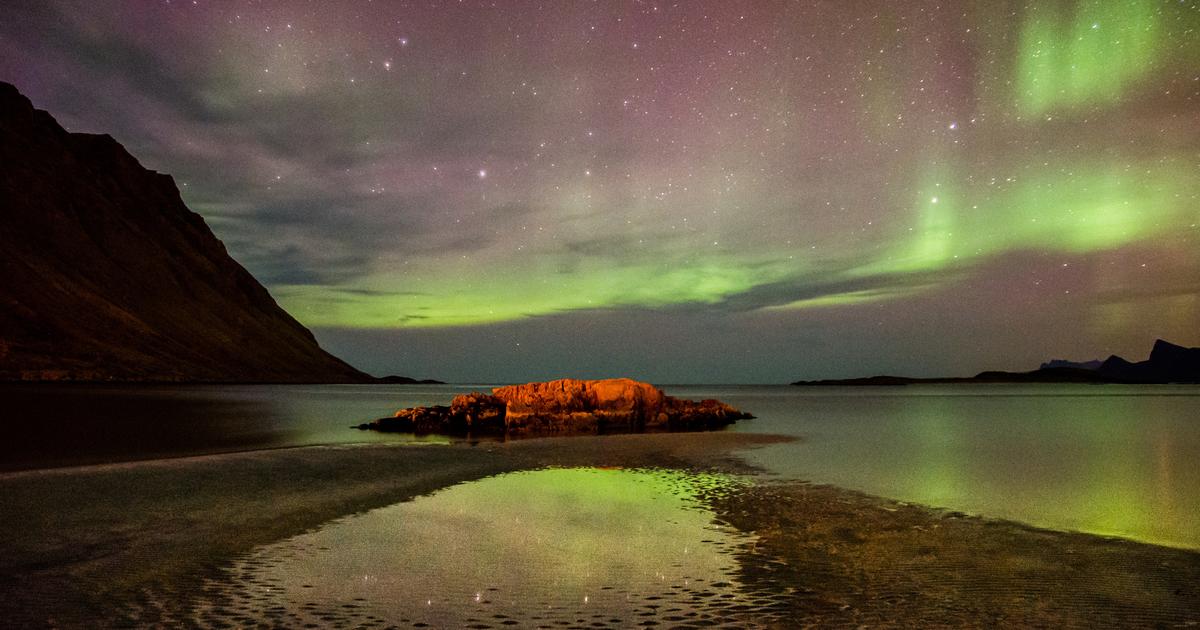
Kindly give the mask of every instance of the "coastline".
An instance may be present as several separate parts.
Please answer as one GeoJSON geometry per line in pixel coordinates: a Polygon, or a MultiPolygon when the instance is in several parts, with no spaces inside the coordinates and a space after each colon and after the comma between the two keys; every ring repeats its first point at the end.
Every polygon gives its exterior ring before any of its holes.
{"type": "Polygon", "coordinates": [[[333,519],[401,502],[461,483],[513,471],[555,467],[654,467],[748,475],[747,491],[707,499],[714,518],[756,538],[756,544],[737,552],[743,583],[770,595],[762,620],[766,625],[808,623],[917,623],[1069,625],[1183,623],[1200,619],[1200,552],[1077,533],[1059,532],[887,500],[831,486],[766,479],[739,458],[736,451],[791,439],[757,434],[717,432],[681,434],[636,434],[418,446],[382,445],[304,447],[0,474],[0,499],[7,508],[0,516],[0,586],[10,595],[0,602],[0,615],[19,626],[81,626],[94,619],[105,625],[150,624],[180,619],[201,582],[219,576],[221,567],[252,548],[312,530],[333,519]]]}

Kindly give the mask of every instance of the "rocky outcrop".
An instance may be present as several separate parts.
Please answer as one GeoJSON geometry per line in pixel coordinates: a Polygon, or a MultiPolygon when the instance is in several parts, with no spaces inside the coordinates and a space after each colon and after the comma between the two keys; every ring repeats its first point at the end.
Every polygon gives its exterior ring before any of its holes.
{"type": "Polygon", "coordinates": [[[203,220],[186,207],[171,176],[146,169],[111,136],[68,133],[45,111],[38,110],[12,85],[0,82],[0,380],[240,381],[245,382],[367,382],[371,378],[322,350],[311,333],[276,304],[265,288],[231,257],[203,220]]]}
{"type": "Polygon", "coordinates": [[[564,379],[494,388],[491,394],[471,393],[455,397],[449,406],[420,407],[400,410],[393,416],[358,426],[363,429],[394,432],[431,433],[455,435],[479,434],[534,435],[655,431],[693,431],[720,428],[752,416],[717,400],[690,401],[667,396],[653,385],[624,378],[597,380],[564,379]]]}

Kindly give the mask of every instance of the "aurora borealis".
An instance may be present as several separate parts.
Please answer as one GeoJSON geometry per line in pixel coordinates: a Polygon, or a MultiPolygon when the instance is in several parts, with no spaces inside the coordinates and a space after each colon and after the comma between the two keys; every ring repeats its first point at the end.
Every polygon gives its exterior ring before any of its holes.
{"type": "Polygon", "coordinates": [[[1192,0],[1086,0],[1043,2],[377,2],[373,3],[57,2],[30,0],[0,6],[0,74],[73,131],[110,132],[148,167],[173,174],[189,207],[202,214],[229,249],[331,351],[369,372],[484,381],[624,375],[662,382],[765,382],[897,372],[918,376],[1033,367],[1050,358],[1142,357],[1155,337],[1200,346],[1200,4],[1192,0]]]}

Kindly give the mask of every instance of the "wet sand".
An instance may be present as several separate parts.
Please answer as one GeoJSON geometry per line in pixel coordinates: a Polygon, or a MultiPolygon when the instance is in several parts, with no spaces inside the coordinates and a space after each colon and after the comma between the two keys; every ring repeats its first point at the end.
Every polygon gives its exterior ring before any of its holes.
{"type": "Polygon", "coordinates": [[[746,598],[725,616],[690,617],[649,607],[638,621],[672,626],[726,621],[738,626],[854,625],[889,626],[1184,626],[1200,622],[1200,553],[1074,533],[1054,532],[898,503],[830,487],[757,478],[734,452],[786,438],[723,433],[606,436],[422,446],[311,447],[0,475],[0,616],[9,626],[101,627],[187,624],[189,612],[205,585],[224,578],[223,568],[252,549],[313,530],[333,519],[387,506],[463,482],[507,472],[553,466],[653,467],[748,474],[751,482],[738,491],[704,498],[715,519],[747,535],[750,542],[733,551],[746,598]]]}

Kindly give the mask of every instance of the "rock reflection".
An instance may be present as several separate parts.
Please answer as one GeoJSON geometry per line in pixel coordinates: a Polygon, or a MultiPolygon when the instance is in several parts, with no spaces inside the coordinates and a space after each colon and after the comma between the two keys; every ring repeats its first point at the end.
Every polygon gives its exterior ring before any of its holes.
{"type": "Polygon", "coordinates": [[[511,627],[622,627],[699,623],[754,624],[754,608],[738,584],[735,551],[750,542],[750,538],[715,522],[703,499],[736,490],[742,482],[731,476],[661,470],[558,468],[507,474],[455,486],[426,497],[334,521],[321,529],[258,549],[227,568],[224,579],[210,582],[203,603],[195,608],[193,622],[214,626],[266,623],[301,626],[511,627]]]}

